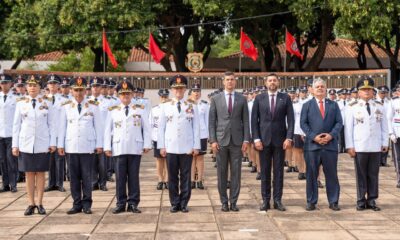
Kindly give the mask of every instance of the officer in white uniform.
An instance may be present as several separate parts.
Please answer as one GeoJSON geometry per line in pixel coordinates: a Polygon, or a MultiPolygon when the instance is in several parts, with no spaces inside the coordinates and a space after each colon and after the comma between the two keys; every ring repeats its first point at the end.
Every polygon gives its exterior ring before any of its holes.
{"type": "Polygon", "coordinates": [[[110,107],[108,116],[106,120],[104,139],[104,150],[107,156],[115,158],[116,186],[116,195],[117,199],[116,208],[112,209],[114,214],[124,212],[128,203],[127,211],[134,213],[140,213],[138,206],[140,199],[140,193],[139,174],[141,157],[143,152],[146,153],[151,149],[150,130],[148,119],[145,114],[144,110],[131,103],[133,88],[132,83],[125,81],[118,84],[117,91],[121,100],[121,104],[110,107]],[[128,188],[128,196],[125,190],[128,188]]]}
{"type": "Polygon", "coordinates": [[[93,170],[93,165],[95,154],[101,154],[103,149],[103,138],[104,132],[103,125],[101,121],[102,116],[98,108],[98,102],[86,99],[85,94],[86,80],[81,77],[77,77],[71,82],[74,98],[66,103],[65,103],[60,115],[58,139],[58,152],[62,157],[65,153],[69,154],[69,166],[71,179],[70,183],[71,193],[73,200],[73,206],[66,214],[75,214],[82,211],[87,214],[91,214],[92,198],[92,186],[91,182],[93,170]]]}
{"type": "MultiPolygon", "coordinates": [[[[387,113],[390,107],[391,102],[389,98],[387,96],[389,92],[389,88],[387,86],[383,85],[383,86],[376,87],[378,91],[376,96],[376,100],[382,103],[384,107],[386,113],[387,113]]],[[[389,166],[388,162],[387,164],[388,152],[383,152],[381,156],[381,166],[389,167],[389,166]]]]}
{"type": "Polygon", "coordinates": [[[170,85],[175,98],[170,102],[162,104],[162,111],[160,115],[160,122],[157,142],[161,155],[167,158],[169,181],[169,196],[171,205],[170,212],[174,213],[180,210],[185,213],[189,211],[187,206],[191,195],[191,188],[190,184],[191,178],[191,173],[192,157],[199,155],[200,145],[200,131],[198,111],[197,106],[188,102],[183,99],[187,84],[187,79],[181,75],[176,75],[170,81],[170,85]]]}
{"type": "MultiPolygon", "coordinates": [[[[341,89],[337,92],[338,96],[338,98],[337,103],[341,112],[342,118],[344,121],[345,119],[345,111],[347,103],[346,96],[347,90],[343,88],[344,89],[341,89]]],[[[340,133],[338,141],[339,145],[339,153],[344,153],[346,148],[345,145],[344,131],[344,127],[343,127],[340,133]]],[[[345,122],[344,123],[345,125],[345,122]]]]}
{"type": "Polygon", "coordinates": [[[156,160],[156,166],[158,178],[158,182],[156,188],[158,190],[162,190],[163,188],[168,189],[168,173],[167,169],[166,158],[161,156],[160,151],[157,147],[158,130],[161,111],[161,104],[170,101],[169,96],[169,89],[159,89],[158,94],[160,97],[160,104],[153,106],[150,113],[149,118],[151,130],[151,138],[153,146],[154,157],[156,160]]]}
{"type": "MultiPolygon", "coordinates": [[[[306,179],[306,175],[305,173],[306,169],[306,165],[304,157],[304,149],[303,151],[304,143],[304,139],[305,135],[300,126],[300,119],[302,108],[303,105],[305,101],[304,101],[299,97],[293,101],[293,108],[295,120],[294,130],[294,134],[293,143],[294,143],[293,150],[293,157],[299,172],[298,177],[299,180],[304,180],[306,179]]],[[[308,89],[304,86],[302,89],[304,95],[307,90],[308,89]]],[[[298,89],[301,90],[301,87],[298,89]]]]}
{"type": "MultiPolygon", "coordinates": [[[[103,79],[97,77],[93,77],[90,81],[92,95],[88,99],[97,103],[98,103],[98,107],[101,117],[100,121],[103,126],[108,113],[108,109],[112,103],[103,93],[107,91],[103,89],[109,85],[105,85],[103,79]]],[[[108,190],[106,185],[107,181],[107,159],[103,152],[95,155],[95,159],[93,163],[93,167],[92,184],[93,190],[97,190],[99,189],[103,191],[107,191],[108,190]]]]}
{"type": "Polygon", "coordinates": [[[13,94],[10,90],[12,86],[12,80],[11,76],[7,75],[0,75],[1,92],[0,93],[0,165],[2,176],[2,182],[3,186],[0,190],[0,192],[7,192],[5,191],[17,192],[18,164],[16,158],[12,156],[12,134],[13,122],[17,99],[17,96],[13,94]]]}
{"type": "Polygon", "coordinates": [[[382,103],[373,99],[374,80],[368,77],[366,77],[357,82],[359,99],[350,103],[346,110],[345,129],[346,147],[350,156],[355,158],[355,164],[357,187],[357,210],[373,209],[375,212],[381,209],[375,204],[378,197],[378,185],[380,161],[382,152],[388,151],[388,123],[385,111],[382,103]]]}
{"type": "Polygon", "coordinates": [[[399,98],[400,92],[400,85],[398,85],[394,90],[397,94],[398,96],[393,97],[390,104],[388,108],[388,116],[389,132],[390,140],[392,141],[393,145],[393,158],[396,170],[397,182],[396,188],[400,188],[400,96],[399,98]]]}

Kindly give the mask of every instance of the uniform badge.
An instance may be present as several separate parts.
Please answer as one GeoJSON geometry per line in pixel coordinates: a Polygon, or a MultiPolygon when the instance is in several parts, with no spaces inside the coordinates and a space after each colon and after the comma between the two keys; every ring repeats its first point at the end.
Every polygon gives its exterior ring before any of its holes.
{"type": "Polygon", "coordinates": [[[357,112],[355,115],[356,124],[363,124],[364,122],[364,117],[362,113],[363,112],[357,112]]]}
{"type": "Polygon", "coordinates": [[[116,128],[120,128],[122,126],[122,122],[120,121],[116,122],[114,122],[115,129],[116,128]]]}
{"type": "Polygon", "coordinates": [[[375,112],[375,117],[377,122],[380,122],[383,118],[383,114],[378,108],[375,112]]]}
{"type": "Polygon", "coordinates": [[[166,116],[167,123],[168,122],[172,122],[173,116],[166,116]]]}
{"type": "Polygon", "coordinates": [[[82,116],[94,116],[93,112],[87,112],[82,116]]]}
{"type": "Polygon", "coordinates": [[[134,114],[133,116],[134,126],[136,126],[140,127],[141,125],[141,115],[137,114],[134,114]]]}

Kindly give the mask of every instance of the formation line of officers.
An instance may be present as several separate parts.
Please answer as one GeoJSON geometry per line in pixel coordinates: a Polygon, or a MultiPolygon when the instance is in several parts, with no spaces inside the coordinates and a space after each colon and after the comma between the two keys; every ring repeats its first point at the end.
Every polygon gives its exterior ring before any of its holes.
{"type": "Polygon", "coordinates": [[[177,75],[170,79],[170,89],[159,89],[160,103],[152,107],[149,100],[143,97],[144,89],[136,88],[125,78],[120,82],[94,77],[89,81],[82,77],[70,79],[51,74],[45,78],[33,75],[25,79],[19,75],[14,81],[9,75],[0,75],[0,162],[3,186],[0,192],[17,192],[17,182],[25,178],[28,203],[24,215],[47,214],[43,202],[44,191],[65,191],[63,184],[67,178],[70,182],[70,187],[73,204],[66,214],[92,213],[92,190],[108,191],[106,181],[115,181],[112,177],[115,172],[117,202],[113,214],[125,212],[140,213],[140,185],[139,180],[141,157],[152,149],[156,160],[158,181],[156,189],[168,189],[171,213],[180,212],[188,213],[192,188],[204,189],[204,157],[210,144],[216,167],[221,211],[239,211],[238,201],[241,187],[241,174],[243,161],[248,161],[260,184],[262,199],[261,211],[271,210],[271,198],[273,208],[280,211],[287,210],[282,201],[284,172],[298,172],[298,180],[306,180],[306,211],[317,210],[318,198],[318,188],[323,187],[321,179],[322,172],[325,178],[329,208],[339,212],[340,186],[337,171],[338,153],[346,152],[354,159],[357,189],[356,210],[371,209],[378,212],[379,167],[387,165],[388,150],[392,142],[392,153],[397,175],[397,187],[400,188],[400,83],[393,89],[391,100],[388,95],[389,89],[385,86],[376,87],[373,78],[365,77],[358,81],[354,89],[328,90],[325,81],[321,79],[310,80],[306,86],[280,89],[280,79],[273,73],[266,76],[265,85],[240,92],[236,90],[236,79],[233,72],[225,72],[223,79],[223,88],[208,95],[208,101],[201,100],[201,87],[198,83],[191,86],[187,97],[188,80],[182,75],[177,75]],[[45,172],[49,172],[49,180],[46,188],[45,172]],[[45,82],[47,86],[44,93],[41,87],[45,82]]]}

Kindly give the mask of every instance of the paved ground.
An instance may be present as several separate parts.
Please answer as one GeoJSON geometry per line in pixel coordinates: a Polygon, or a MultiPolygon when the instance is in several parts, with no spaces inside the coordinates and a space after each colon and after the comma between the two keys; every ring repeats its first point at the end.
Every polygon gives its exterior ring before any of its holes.
{"type": "MultiPolygon", "coordinates": [[[[312,212],[305,212],[305,181],[298,181],[296,173],[289,173],[285,175],[283,202],[287,207],[286,213],[272,210],[267,213],[258,211],[260,200],[259,181],[255,181],[255,174],[250,173],[250,169],[243,164],[242,187],[239,203],[240,213],[221,213],[216,183],[216,172],[210,159],[206,158],[206,190],[194,190],[189,204],[190,212],[186,214],[182,213],[170,214],[169,209],[168,192],[155,190],[155,163],[149,154],[143,159],[141,167],[141,214],[124,213],[119,215],[112,215],[111,210],[115,205],[115,185],[110,183],[108,192],[94,192],[93,215],[79,214],[71,217],[65,213],[71,206],[70,192],[63,193],[57,192],[46,193],[44,204],[49,214],[43,217],[38,215],[23,217],[27,202],[24,184],[19,184],[19,192],[15,194],[9,193],[0,194],[0,239],[71,239],[142,239],[188,239],[192,240],[205,239],[319,239],[400,239],[400,190],[395,188],[395,174],[392,161],[390,167],[382,168],[380,175],[380,197],[378,202],[384,211],[378,212],[366,211],[358,213],[355,209],[355,200],[356,194],[353,162],[343,153],[340,157],[339,175],[341,186],[340,204],[343,210],[335,213],[328,209],[325,191],[320,192],[319,210],[312,212]]],[[[67,190],[70,185],[66,183],[67,190]]]]}

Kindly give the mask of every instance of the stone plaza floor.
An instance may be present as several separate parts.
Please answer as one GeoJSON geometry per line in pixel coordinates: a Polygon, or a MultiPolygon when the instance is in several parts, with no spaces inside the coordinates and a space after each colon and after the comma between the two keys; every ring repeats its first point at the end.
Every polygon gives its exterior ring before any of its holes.
{"type": "Polygon", "coordinates": [[[155,168],[155,163],[150,152],[142,158],[141,171],[141,214],[124,213],[115,215],[110,211],[115,207],[115,183],[108,183],[109,192],[94,191],[93,215],[78,214],[71,216],[65,214],[72,205],[69,189],[69,182],[64,183],[68,192],[55,192],[45,193],[44,205],[48,213],[45,217],[35,214],[26,218],[23,214],[27,204],[25,184],[19,184],[17,193],[0,193],[0,239],[10,240],[15,239],[104,239],[108,240],[117,239],[171,239],[175,240],[182,239],[196,240],[217,239],[304,239],[308,240],[317,239],[341,240],[354,239],[400,239],[400,189],[396,189],[396,176],[391,158],[389,159],[390,167],[382,167],[380,173],[380,193],[378,204],[382,209],[381,213],[368,210],[361,212],[356,211],[355,206],[356,193],[354,163],[346,154],[340,154],[339,167],[339,178],[341,186],[340,205],[342,211],[334,212],[328,208],[325,189],[320,190],[320,197],[317,211],[305,212],[305,180],[301,181],[297,179],[297,173],[285,173],[283,201],[287,208],[286,213],[270,209],[267,213],[258,211],[261,202],[260,189],[260,182],[255,179],[256,175],[244,163],[242,169],[242,187],[238,205],[240,212],[235,212],[222,213],[216,183],[216,168],[207,154],[206,163],[205,190],[193,190],[188,213],[169,213],[168,190],[158,191],[155,187],[157,179],[155,168]]]}

